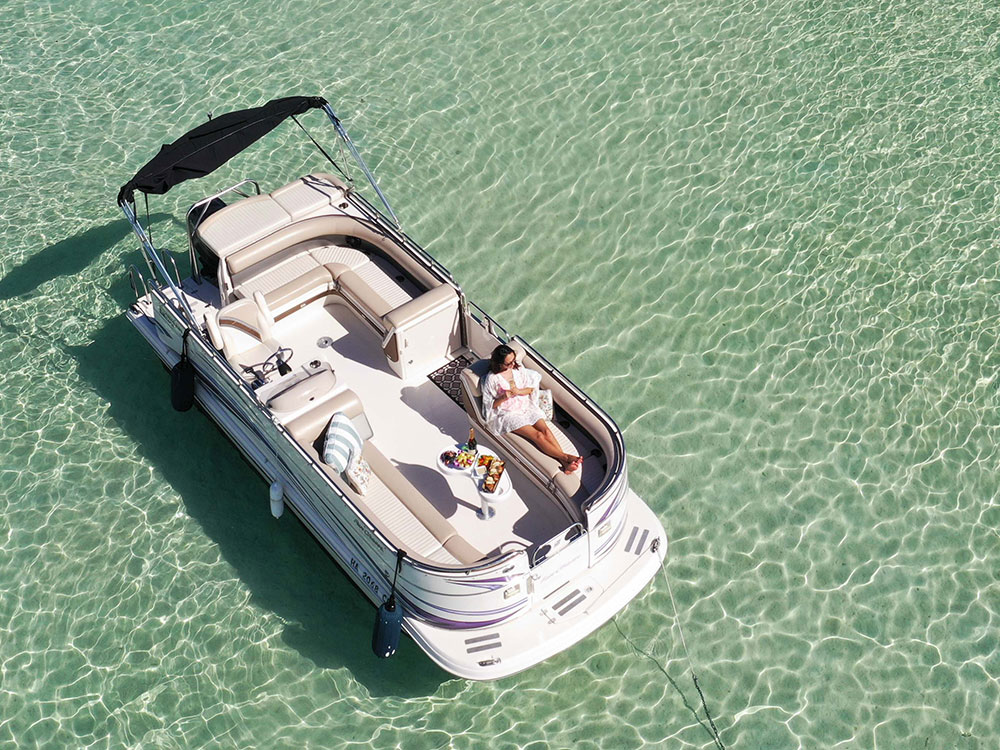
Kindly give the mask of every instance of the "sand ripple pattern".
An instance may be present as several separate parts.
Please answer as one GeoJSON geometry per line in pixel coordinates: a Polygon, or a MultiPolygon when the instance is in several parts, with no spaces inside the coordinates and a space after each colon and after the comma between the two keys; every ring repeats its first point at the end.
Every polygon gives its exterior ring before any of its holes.
{"type": "MultiPolygon", "coordinates": [[[[295,521],[269,519],[265,487],[203,416],[170,411],[166,377],[119,314],[132,296],[122,270],[139,255],[112,203],[117,187],[167,139],[212,112],[292,93],[322,93],[335,102],[410,232],[453,270],[471,298],[544,351],[617,418],[631,450],[630,481],[664,519],[672,541],[668,570],[692,656],[721,735],[729,748],[985,748],[1000,745],[998,423],[997,335],[1000,120],[999,11],[978,0],[937,2],[587,2],[199,3],[183,0],[114,4],[12,0],[0,7],[0,130],[0,416],[0,747],[712,748],[688,675],[665,585],[659,579],[613,623],[544,666],[491,685],[451,680],[409,643],[386,665],[366,655],[372,610],[295,521]]],[[[218,184],[252,175],[271,188],[286,174],[320,166],[289,127],[221,171],[218,184]]],[[[183,255],[182,227],[167,216],[202,195],[199,185],[152,202],[154,238],[183,255]]]]}

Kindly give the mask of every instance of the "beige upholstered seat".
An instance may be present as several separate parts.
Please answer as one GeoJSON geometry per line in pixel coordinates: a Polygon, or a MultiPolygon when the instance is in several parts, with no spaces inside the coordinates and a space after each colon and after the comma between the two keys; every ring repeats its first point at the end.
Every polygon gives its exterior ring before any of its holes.
{"type": "Polygon", "coordinates": [[[253,299],[242,299],[232,303],[214,313],[209,313],[206,317],[206,326],[213,345],[222,352],[232,366],[241,372],[249,366],[262,363],[281,347],[272,334],[273,319],[265,305],[264,309],[253,299]]]}
{"type": "Polygon", "coordinates": [[[218,257],[223,258],[236,250],[260,239],[291,222],[291,216],[281,206],[268,195],[259,195],[243,199],[218,211],[207,218],[199,225],[197,232],[200,240],[208,246],[218,257]]]}
{"type": "Polygon", "coordinates": [[[292,220],[298,220],[329,209],[331,205],[343,200],[343,183],[333,176],[326,174],[311,174],[271,192],[270,197],[288,213],[292,220]]]}
{"type": "MultiPolygon", "coordinates": [[[[469,419],[473,426],[490,436],[502,451],[521,459],[535,468],[538,477],[546,488],[568,500],[580,500],[580,494],[586,492],[581,481],[581,471],[566,474],[562,472],[559,462],[541,451],[527,439],[513,433],[496,434],[486,425],[481,384],[489,370],[489,360],[481,359],[463,370],[460,375],[462,399],[469,419]]],[[[579,452],[559,425],[549,421],[548,426],[565,452],[570,453],[579,452]]],[[[519,362],[523,357],[523,350],[515,349],[519,362]]]]}
{"type": "Polygon", "coordinates": [[[368,515],[393,542],[410,554],[433,562],[470,564],[482,559],[483,555],[457,533],[449,521],[418,491],[371,441],[373,433],[360,401],[354,391],[346,390],[288,423],[285,427],[301,446],[322,464],[323,468],[355,503],[369,511],[368,515]],[[347,415],[364,441],[363,456],[372,468],[373,480],[365,496],[353,492],[332,467],[323,464],[321,458],[326,428],[335,412],[341,412],[347,415]]]}

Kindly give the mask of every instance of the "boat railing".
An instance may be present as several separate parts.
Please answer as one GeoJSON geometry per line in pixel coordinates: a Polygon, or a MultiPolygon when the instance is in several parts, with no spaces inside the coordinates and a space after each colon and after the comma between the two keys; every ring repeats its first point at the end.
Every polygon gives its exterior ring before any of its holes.
{"type": "Polygon", "coordinates": [[[350,193],[353,203],[366,214],[368,220],[377,226],[380,231],[387,234],[439,274],[442,278],[458,288],[457,283],[449,270],[438,261],[397,226],[393,227],[389,218],[356,190],[352,189],[350,193]]]}
{"type": "Polygon", "coordinates": [[[177,286],[182,288],[182,283],[178,268],[175,260],[172,254],[167,256],[167,257],[172,265],[177,286]]]}
{"type": "Polygon", "coordinates": [[[144,277],[137,267],[133,264],[129,264],[128,271],[129,282],[137,300],[141,297],[148,295],[149,291],[144,277]],[[143,291],[142,295],[139,294],[139,285],[141,285],[143,291]]]}
{"type": "Polygon", "coordinates": [[[482,325],[484,325],[488,333],[492,336],[501,338],[505,341],[510,341],[512,337],[505,328],[475,303],[470,300],[466,299],[467,305],[473,309],[472,316],[482,325]]]}
{"type": "Polygon", "coordinates": [[[194,232],[204,219],[210,205],[214,201],[231,192],[235,193],[243,198],[247,198],[251,196],[239,189],[246,185],[252,185],[258,196],[262,193],[259,183],[255,180],[247,178],[237,183],[195,203],[187,210],[186,217],[189,261],[191,266],[191,275],[197,282],[201,282],[202,278],[198,267],[196,253],[193,242],[194,232]],[[198,207],[203,207],[202,214],[195,219],[191,218],[198,207]]]}
{"type": "Polygon", "coordinates": [[[187,327],[197,330],[198,326],[196,319],[179,285],[173,281],[162,258],[153,245],[147,229],[143,228],[136,215],[133,205],[127,202],[123,202],[119,205],[140,241],[141,249],[151,273],[150,281],[156,285],[166,284],[173,293],[181,308],[181,315],[187,327]]]}

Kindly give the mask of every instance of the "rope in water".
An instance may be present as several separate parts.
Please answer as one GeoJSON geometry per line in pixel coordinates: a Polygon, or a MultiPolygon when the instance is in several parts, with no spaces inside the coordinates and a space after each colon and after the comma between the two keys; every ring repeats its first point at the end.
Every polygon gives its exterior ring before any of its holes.
{"type": "Polygon", "coordinates": [[[660,566],[668,591],[681,642],[691,673],[694,685],[698,693],[705,713],[715,737],[715,741],[722,750],[726,750],[725,746],[721,739],[719,732],[710,713],[704,696],[699,684],[685,639],[672,589],[665,568],[663,560],[661,558],[660,566]]]}
{"type": "MultiPolygon", "coordinates": [[[[689,652],[681,625],[676,604],[669,579],[666,572],[662,558],[659,562],[661,571],[666,582],[669,595],[682,646],[685,654],[695,687],[698,693],[703,708],[710,725],[714,741],[720,750],[726,750],[726,746],[722,741],[718,730],[708,708],[707,703],[698,681],[689,652]]],[[[660,669],[675,688],[681,695],[686,707],[696,714],[695,709],[690,706],[680,689],[674,682],[665,668],[654,656],[638,647],[621,629],[615,618],[615,625],[619,632],[634,649],[648,658],[660,669]]],[[[699,719],[698,724],[703,725],[699,719]]]]}

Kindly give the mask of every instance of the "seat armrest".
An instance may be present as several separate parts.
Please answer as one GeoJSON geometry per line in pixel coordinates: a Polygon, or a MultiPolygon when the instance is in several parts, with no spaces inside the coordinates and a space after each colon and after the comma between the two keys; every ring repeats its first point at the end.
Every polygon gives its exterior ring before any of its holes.
{"type": "Polygon", "coordinates": [[[441,284],[384,314],[382,318],[386,330],[401,329],[424,318],[448,307],[456,302],[458,296],[454,288],[445,284],[441,284]]]}

